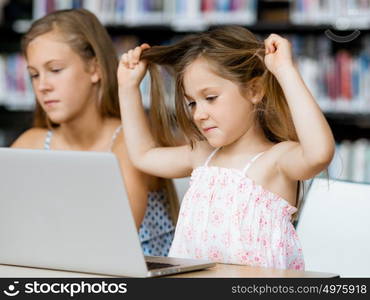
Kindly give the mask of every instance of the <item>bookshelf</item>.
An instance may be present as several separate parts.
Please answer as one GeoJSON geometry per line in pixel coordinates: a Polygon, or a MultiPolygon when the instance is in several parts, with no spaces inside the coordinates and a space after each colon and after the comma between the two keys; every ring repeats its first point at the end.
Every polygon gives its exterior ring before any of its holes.
{"type": "MultiPolygon", "coordinates": [[[[283,35],[291,40],[298,65],[306,82],[324,111],[340,148],[342,144],[356,146],[359,139],[370,141],[370,0],[357,1],[359,6],[353,6],[356,1],[349,1],[324,0],[320,1],[296,0],[144,0],[11,0],[3,9],[3,18],[0,29],[0,146],[8,145],[23,131],[31,125],[33,103],[34,99],[26,73],[9,71],[12,76],[19,76],[11,81],[19,82],[22,88],[13,90],[4,84],[4,65],[16,65],[20,69],[24,68],[22,58],[18,55],[20,38],[34,18],[38,18],[51,10],[75,7],[85,7],[94,12],[106,27],[115,43],[118,54],[143,41],[154,45],[170,42],[186,34],[196,32],[224,24],[238,24],[246,27],[262,38],[273,32],[283,35]],[[360,36],[345,43],[333,40],[327,34],[328,30],[338,36],[347,37],[355,30],[360,30],[360,36]]],[[[370,172],[370,155],[364,168],[370,172]]],[[[342,153],[358,153],[355,150],[342,153]]],[[[370,181],[370,173],[364,177],[370,181]]],[[[352,179],[342,175],[342,179],[352,179]]]]}

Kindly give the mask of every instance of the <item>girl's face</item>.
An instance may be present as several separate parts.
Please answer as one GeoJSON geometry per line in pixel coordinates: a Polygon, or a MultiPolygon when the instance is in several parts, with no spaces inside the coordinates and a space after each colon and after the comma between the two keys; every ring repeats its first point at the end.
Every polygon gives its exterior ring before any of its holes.
{"type": "Polygon", "coordinates": [[[251,125],[253,105],[251,101],[244,96],[240,92],[239,86],[234,83],[215,74],[205,59],[200,57],[198,58],[186,68],[183,82],[186,100],[196,125],[201,132],[213,147],[219,147],[231,144],[238,140],[247,132],[251,125]]]}
{"type": "Polygon", "coordinates": [[[95,70],[89,70],[86,62],[76,53],[71,48],[63,39],[61,35],[53,31],[40,35],[30,42],[27,48],[27,56],[28,70],[31,77],[32,84],[37,100],[52,122],[59,124],[68,122],[73,120],[81,114],[90,105],[95,105],[96,97],[96,92],[93,87],[99,80],[99,73],[95,70]]]}

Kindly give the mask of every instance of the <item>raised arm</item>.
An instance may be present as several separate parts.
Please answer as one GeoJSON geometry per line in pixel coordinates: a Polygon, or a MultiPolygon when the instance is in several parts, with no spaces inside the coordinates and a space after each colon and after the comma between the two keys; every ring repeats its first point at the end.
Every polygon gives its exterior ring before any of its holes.
{"type": "Polygon", "coordinates": [[[306,86],[299,72],[295,66],[292,59],[291,46],[289,41],[275,34],[271,34],[265,41],[266,52],[265,61],[267,68],[274,74],[281,86],[287,100],[299,141],[298,143],[288,143],[285,145],[286,149],[283,153],[278,162],[278,166],[285,175],[291,179],[296,180],[303,180],[313,177],[328,166],[333,157],[335,149],[335,142],[330,128],[324,116],[314,98],[306,86]]]}
{"type": "Polygon", "coordinates": [[[119,64],[117,75],[118,77],[120,105],[122,121],[128,154],[134,165],[139,169],[146,173],[160,177],[168,178],[172,178],[189,176],[192,170],[193,165],[192,160],[193,151],[189,145],[174,147],[157,147],[154,139],[151,133],[141,98],[140,84],[147,70],[147,63],[140,59],[142,51],[150,47],[144,44],[130,51],[122,56],[119,64]]]}

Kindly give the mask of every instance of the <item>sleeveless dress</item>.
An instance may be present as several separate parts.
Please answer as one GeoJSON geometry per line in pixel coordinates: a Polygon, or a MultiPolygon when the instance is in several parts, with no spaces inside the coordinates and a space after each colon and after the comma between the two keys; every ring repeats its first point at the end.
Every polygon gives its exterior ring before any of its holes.
{"type": "Polygon", "coordinates": [[[212,166],[208,166],[209,162],[218,149],[211,153],[204,165],[193,170],[191,177],[190,186],[182,201],[174,239],[168,256],[187,258],[206,259],[217,262],[283,269],[304,270],[304,263],[301,246],[294,228],[291,222],[291,216],[298,210],[281,197],[265,189],[256,183],[245,174],[255,160],[264,153],[260,153],[250,160],[242,171],[235,169],[212,166]]]}
{"type": "MultiPolygon", "coordinates": [[[[159,256],[167,256],[173,239],[175,228],[171,217],[169,213],[169,208],[170,204],[168,199],[164,190],[157,191],[152,191],[148,192],[147,207],[145,215],[139,230],[139,237],[144,255],[159,256]]],[[[51,150],[50,146],[53,134],[53,130],[48,130],[44,143],[44,150],[51,150]]],[[[112,137],[111,144],[109,151],[111,151],[115,140],[122,129],[122,125],[116,128],[116,129],[112,137]]]]}

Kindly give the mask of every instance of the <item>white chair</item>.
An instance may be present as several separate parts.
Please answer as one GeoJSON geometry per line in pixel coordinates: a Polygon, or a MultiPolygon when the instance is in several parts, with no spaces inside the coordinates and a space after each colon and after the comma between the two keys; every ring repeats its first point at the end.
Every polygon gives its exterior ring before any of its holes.
{"type": "Polygon", "coordinates": [[[324,179],[319,178],[314,180],[309,190],[303,205],[297,226],[297,232],[302,245],[307,271],[320,271],[334,273],[338,274],[342,277],[370,277],[370,184],[362,184],[350,182],[324,179]]]}
{"type": "Polygon", "coordinates": [[[190,179],[190,177],[186,177],[184,178],[179,178],[173,179],[174,184],[176,189],[179,201],[180,205],[185,194],[189,187],[190,179]]]}

